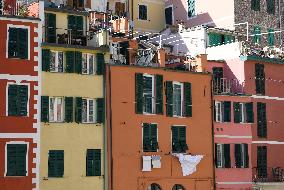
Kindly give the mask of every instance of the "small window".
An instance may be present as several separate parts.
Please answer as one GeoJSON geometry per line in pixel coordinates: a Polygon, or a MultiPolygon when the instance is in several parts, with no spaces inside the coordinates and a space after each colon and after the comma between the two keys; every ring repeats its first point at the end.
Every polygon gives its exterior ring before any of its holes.
{"type": "Polygon", "coordinates": [[[275,14],[275,0],[269,0],[265,1],[267,2],[267,13],[270,14],[275,14]]]}
{"type": "Polygon", "coordinates": [[[53,72],[63,72],[63,65],[64,61],[63,58],[64,60],[63,52],[55,51],[51,51],[50,54],[51,58],[50,56],[50,71],[53,72]]]}
{"type": "Polygon", "coordinates": [[[8,116],[28,116],[28,86],[26,85],[14,85],[14,84],[8,86],[8,103],[7,101],[8,107],[8,116]]]}
{"type": "Polygon", "coordinates": [[[215,118],[214,118],[216,122],[230,122],[231,120],[231,103],[230,101],[218,102],[220,101],[215,101],[215,118]]]}
{"type": "Polygon", "coordinates": [[[147,17],[147,6],[145,5],[138,5],[139,7],[139,20],[148,20],[147,17]]]}
{"type": "Polygon", "coordinates": [[[184,126],[172,126],[172,151],[178,153],[183,153],[187,151],[188,150],[188,146],[186,142],[186,127],[184,126]]]}
{"type": "Polygon", "coordinates": [[[86,162],[86,176],[101,176],[101,150],[99,149],[87,149],[86,162]]]}
{"type": "Polygon", "coordinates": [[[94,74],[94,56],[93,54],[83,53],[82,56],[82,74],[94,74]]]}
{"type": "Polygon", "coordinates": [[[268,40],[267,38],[268,42],[269,47],[270,46],[274,46],[275,44],[275,34],[274,29],[268,29],[268,40]]]}
{"type": "Polygon", "coordinates": [[[188,18],[190,18],[194,16],[195,16],[195,0],[187,0],[188,2],[188,18]]]}
{"type": "Polygon", "coordinates": [[[231,164],[230,151],[230,144],[215,144],[215,164],[217,168],[231,168],[231,164]]]}
{"type": "Polygon", "coordinates": [[[173,190],[185,190],[185,189],[182,185],[178,184],[175,184],[172,189],[173,190]]]}
{"type": "Polygon", "coordinates": [[[157,124],[144,123],[143,126],[143,151],[146,152],[156,152],[158,148],[158,139],[157,141],[158,133],[157,124]]]}
{"type": "Polygon", "coordinates": [[[151,75],[144,74],[143,77],[143,84],[144,82],[143,89],[143,93],[144,105],[143,112],[146,113],[153,114],[154,112],[154,77],[155,76],[151,75]]]}
{"type": "Polygon", "coordinates": [[[48,161],[48,177],[63,177],[64,171],[64,150],[49,150],[48,161]]]}
{"type": "Polygon", "coordinates": [[[25,144],[7,144],[7,171],[6,176],[26,176],[27,174],[27,145],[25,144]]]}
{"type": "Polygon", "coordinates": [[[95,109],[96,103],[95,99],[89,99],[83,98],[82,101],[82,122],[85,123],[94,123],[96,121],[95,114],[95,109]]]}
{"type": "Polygon", "coordinates": [[[246,144],[235,144],[235,164],[237,168],[248,168],[249,164],[248,155],[248,145],[246,144]]]}
{"type": "Polygon", "coordinates": [[[61,97],[50,97],[49,100],[49,122],[63,122],[64,118],[63,117],[63,98],[61,97]]]}
{"type": "Polygon", "coordinates": [[[253,38],[253,42],[257,44],[259,44],[261,41],[261,27],[257,26],[254,26],[253,35],[254,35],[253,38]]]}
{"type": "Polygon", "coordinates": [[[8,44],[8,56],[9,58],[13,58],[28,59],[28,54],[29,50],[28,43],[29,45],[28,38],[28,29],[10,27],[8,33],[9,31],[8,44]]]}
{"type": "Polygon", "coordinates": [[[260,11],[260,0],[251,0],[251,10],[258,11],[260,11]]]}
{"type": "Polygon", "coordinates": [[[183,85],[182,83],[174,82],[173,85],[173,116],[177,116],[179,117],[183,116],[183,85]]]}
{"type": "Polygon", "coordinates": [[[161,190],[160,186],[158,184],[154,183],[152,184],[149,186],[148,186],[147,190],[161,190]]]}

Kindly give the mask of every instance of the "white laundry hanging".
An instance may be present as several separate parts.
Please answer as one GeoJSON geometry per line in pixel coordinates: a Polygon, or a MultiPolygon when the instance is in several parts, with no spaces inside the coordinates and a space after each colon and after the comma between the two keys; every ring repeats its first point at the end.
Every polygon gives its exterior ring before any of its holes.
{"type": "Polygon", "coordinates": [[[143,156],[143,166],[142,171],[151,171],[152,167],[151,166],[151,156],[143,156]]]}
{"type": "Polygon", "coordinates": [[[153,168],[161,168],[161,157],[157,155],[153,155],[152,158],[152,164],[153,168]]]}
{"type": "Polygon", "coordinates": [[[181,164],[183,176],[187,176],[192,174],[192,173],[196,172],[196,166],[200,163],[201,159],[205,156],[201,155],[197,155],[193,156],[191,155],[187,155],[179,153],[180,154],[172,154],[177,157],[178,157],[180,164],[181,164]]]}

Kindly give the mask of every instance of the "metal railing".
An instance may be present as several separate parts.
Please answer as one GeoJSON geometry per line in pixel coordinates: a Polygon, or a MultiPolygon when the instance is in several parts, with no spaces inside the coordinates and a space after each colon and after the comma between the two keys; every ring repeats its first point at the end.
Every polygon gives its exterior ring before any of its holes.
{"type": "Polygon", "coordinates": [[[218,78],[213,80],[213,90],[214,94],[240,94],[244,93],[244,83],[242,83],[238,80],[236,79],[218,78]]]}
{"type": "Polygon", "coordinates": [[[4,8],[0,9],[0,14],[4,15],[19,16],[27,17],[28,16],[33,16],[29,8],[31,6],[36,3],[38,3],[38,0],[27,0],[23,1],[15,0],[2,0],[3,7],[4,8]]]}
{"type": "Polygon", "coordinates": [[[253,182],[258,183],[276,182],[284,182],[284,169],[280,167],[275,167],[261,168],[254,167],[253,170],[253,182]]]}

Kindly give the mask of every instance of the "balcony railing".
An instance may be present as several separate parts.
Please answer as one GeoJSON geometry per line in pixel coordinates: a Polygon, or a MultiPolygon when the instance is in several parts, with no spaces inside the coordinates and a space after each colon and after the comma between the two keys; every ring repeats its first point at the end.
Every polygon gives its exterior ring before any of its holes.
{"type": "Polygon", "coordinates": [[[258,183],[276,182],[284,182],[284,168],[278,167],[267,168],[261,169],[256,167],[254,168],[253,169],[253,182],[258,183]]]}
{"type": "Polygon", "coordinates": [[[214,94],[242,94],[244,91],[244,84],[239,81],[236,79],[218,78],[213,80],[213,90],[214,94]]]}

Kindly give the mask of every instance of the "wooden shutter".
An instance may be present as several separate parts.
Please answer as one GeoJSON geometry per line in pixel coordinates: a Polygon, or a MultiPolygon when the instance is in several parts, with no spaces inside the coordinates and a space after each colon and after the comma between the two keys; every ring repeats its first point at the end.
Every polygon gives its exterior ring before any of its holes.
{"type": "Polygon", "coordinates": [[[264,65],[262,64],[257,64],[259,63],[255,64],[255,75],[256,79],[255,77],[256,89],[256,94],[259,94],[264,95],[265,93],[265,80],[264,65]]]}
{"type": "Polygon", "coordinates": [[[82,36],[83,34],[83,17],[81,16],[76,16],[75,19],[76,19],[76,23],[77,35],[82,36]]]}
{"type": "Polygon", "coordinates": [[[48,122],[49,120],[49,96],[42,96],[41,99],[41,122],[48,122]]]}
{"type": "Polygon", "coordinates": [[[260,0],[251,0],[251,10],[258,11],[260,11],[260,0]]]}
{"type": "Polygon", "coordinates": [[[75,52],[75,69],[76,73],[81,74],[82,72],[82,52],[76,51],[75,52]]]}
{"type": "Polygon", "coordinates": [[[249,123],[254,123],[254,117],[253,104],[251,101],[250,103],[246,103],[245,105],[246,109],[246,122],[249,123]]]}
{"type": "Polygon", "coordinates": [[[170,117],[174,116],[173,115],[173,82],[171,81],[166,81],[166,115],[170,117]]]}
{"type": "Polygon", "coordinates": [[[95,174],[93,175],[97,176],[101,176],[101,150],[99,149],[95,149],[94,154],[94,158],[95,174]]]}
{"type": "Polygon", "coordinates": [[[187,149],[188,151],[188,147],[186,143],[186,127],[182,126],[184,127],[179,127],[179,141],[181,149],[182,152],[186,152],[187,149]]]}
{"type": "Polygon", "coordinates": [[[224,118],[224,122],[230,122],[231,120],[231,102],[229,101],[225,101],[224,104],[224,114],[223,112],[224,118]]]}
{"type": "Polygon", "coordinates": [[[73,15],[68,15],[67,20],[68,18],[68,34],[71,34],[73,37],[76,33],[76,30],[75,32],[76,26],[76,17],[73,15]]]}
{"type": "Polygon", "coordinates": [[[5,175],[10,176],[16,176],[17,174],[16,157],[16,146],[13,144],[8,144],[7,147],[7,174],[5,175]]]}
{"type": "Polygon", "coordinates": [[[161,75],[156,75],[156,90],[155,88],[156,92],[156,102],[155,100],[156,106],[156,114],[163,114],[163,76],[161,75]]]}
{"type": "Polygon", "coordinates": [[[241,144],[235,144],[235,165],[237,168],[241,168],[242,164],[242,157],[241,148],[241,144]]]}
{"type": "Polygon", "coordinates": [[[260,43],[261,41],[261,35],[258,34],[261,34],[261,27],[257,26],[254,26],[253,34],[254,34],[253,38],[253,42],[256,43],[260,43]]]}
{"type": "Polygon", "coordinates": [[[69,123],[72,122],[73,122],[73,97],[65,97],[65,122],[69,123]]]}
{"type": "Polygon", "coordinates": [[[97,105],[97,118],[96,116],[97,120],[97,123],[104,123],[105,116],[105,112],[104,105],[105,105],[104,98],[99,98],[96,100],[97,102],[96,101],[97,105]]]}
{"type": "Polygon", "coordinates": [[[240,123],[240,113],[241,115],[240,108],[240,103],[239,102],[235,102],[233,103],[234,109],[234,123],[240,123]]]}
{"type": "Polygon", "coordinates": [[[249,159],[248,148],[248,144],[244,144],[244,155],[245,161],[244,159],[245,166],[243,167],[248,168],[249,168],[249,159]]]}
{"type": "Polygon", "coordinates": [[[97,70],[96,74],[99,75],[103,75],[105,72],[105,63],[104,54],[100,53],[97,53],[96,57],[97,59],[97,70]]]}
{"type": "Polygon", "coordinates": [[[195,0],[188,0],[188,18],[195,16],[195,0]]]}
{"type": "Polygon", "coordinates": [[[257,149],[257,165],[258,177],[261,178],[267,178],[267,147],[265,146],[258,146],[257,149]]]}
{"type": "Polygon", "coordinates": [[[150,151],[151,149],[151,139],[150,135],[151,131],[150,133],[151,125],[148,123],[144,123],[143,126],[143,151],[146,152],[150,151]]]}
{"type": "Polygon", "coordinates": [[[179,132],[178,127],[174,126],[172,126],[172,151],[174,152],[178,152],[180,151],[179,136],[179,132]]]}
{"type": "Polygon", "coordinates": [[[217,143],[215,143],[215,167],[218,168],[218,158],[219,160],[217,152],[218,151],[217,148],[217,143]]]}
{"type": "Polygon", "coordinates": [[[268,29],[268,45],[270,46],[274,46],[275,44],[275,38],[274,29],[268,29]]]}
{"type": "Polygon", "coordinates": [[[50,65],[51,53],[49,49],[42,49],[42,71],[50,71],[50,65]]]}
{"type": "Polygon", "coordinates": [[[270,14],[275,14],[275,0],[267,0],[267,13],[270,14]]]}
{"type": "Polygon", "coordinates": [[[149,125],[151,126],[150,133],[151,131],[151,146],[152,144],[151,148],[151,151],[156,152],[158,148],[157,135],[157,124],[153,124],[149,125]]]}
{"type": "Polygon", "coordinates": [[[56,43],[56,14],[50,13],[46,13],[46,19],[47,17],[46,22],[47,22],[46,25],[46,41],[49,43],[56,43]]]}
{"type": "Polygon", "coordinates": [[[231,168],[231,164],[230,153],[230,144],[224,144],[224,152],[225,164],[225,168],[231,168]]]}
{"type": "Polygon", "coordinates": [[[95,156],[95,150],[93,149],[87,149],[86,164],[86,176],[94,176],[95,174],[95,168],[94,164],[95,156]]]}
{"type": "Polygon", "coordinates": [[[62,150],[51,150],[49,151],[48,164],[48,177],[63,177],[64,173],[64,151],[62,150]]]}
{"type": "Polygon", "coordinates": [[[26,85],[18,85],[18,94],[17,98],[18,102],[17,100],[18,106],[18,111],[17,115],[20,116],[27,116],[28,106],[28,86],[26,85]]]}
{"type": "Polygon", "coordinates": [[[215,99],[213,102],[213,118],[215,122],[216,120],[216,108],[215,99]]]}
{"type": "Polygon", "coordinates": [[[8,57],[15,57],[15,55],[17,52],[17,46],[18,36],[18,32],[17,28],[9,28],[9,34],[8,49],[8,57]]]}
{"type": "Polygon", "coordinates": [[[19,41],[17,42],[18,46],[18,57],[22,59],[27,59],[28,57],[28,50],[29,52],[28,45],[28,29],[24,29],[20,28],[18,30],[18,37],[19,41]]]}
{"type": "Polygon", "coordinates": [[[135,110],[136,114],[142,114],[143,112],[143,74],[141,73],[135,73],[135,110]]]}
{"type": "Polygon", "coordinates": [[[27,145],[25,144],[7,144],[7,176],[26,176],[26,171],[27,173],[26,166],[26,161],[27,149],[27,145]]]}
{"type": "Polygon", "coordinates": [[[11,116],[17,116],[18,112],[17,95],[18,97],[18,85],[9,85],[8,90],[8,115],[11,116]]]}
{"type": "Polygon", "coordinates": [[[82,123],[82,98],[80,97],[76,97],[76,101],[75,116],[75,122],[78,123],[82,123]]]}
{"type": "Polygon", "coordinates": [[[264,103],[258,102],[257,105],[257,131],[258,137],[262,138],[266,138],[267,136],[267,128],[266,111],[266,104],[264,103]]]}
{"type": "Polygon", "coordinates": [[[66,54],[66,72],[69,73],[73,73],[74,71],[75,54],[73,51],[67,51],[66,54]]]}
{"type": "Polygon", "coordinates": [[[185,82],[184,85],[184,104],[185,108],[184,111],[185,109],[184,116],[187,117],[192,117],[192,98],[191,83],[185,82]]]}

